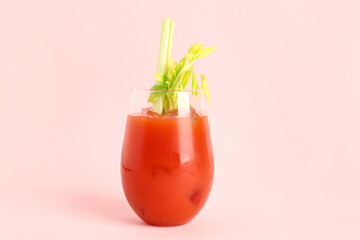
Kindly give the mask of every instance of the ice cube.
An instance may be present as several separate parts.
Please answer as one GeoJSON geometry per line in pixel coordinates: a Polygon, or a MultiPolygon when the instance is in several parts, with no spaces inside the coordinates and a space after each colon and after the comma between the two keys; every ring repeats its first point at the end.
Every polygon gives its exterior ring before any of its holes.
{"type": "Polygon", "coordinates": [[[159,114],[154,111],[153,110],[151,107],[147,108],[143,107],[145,108],[142,108],[141,112],[141,116],[145,117],[154,118],[159,118],[160,116],[159,114]]]}
{"type": "Polygon", "coordinates": [[[162,117],[163,118],[167,119],[168,118],[177,118],[178,116],[178,109],[174,109],[170,110],[163,114],[162,117]]]}
{"type": "Polygon", "coordinates": [[[194,107],[191,106],[190,108],[191,116],[192,120],[195,122],[199,116],[199,115],[196,111],[194,107]]]}

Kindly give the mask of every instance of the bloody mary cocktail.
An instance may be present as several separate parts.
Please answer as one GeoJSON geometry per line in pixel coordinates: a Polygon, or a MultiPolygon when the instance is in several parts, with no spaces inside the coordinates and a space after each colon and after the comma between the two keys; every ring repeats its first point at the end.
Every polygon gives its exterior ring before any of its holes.
{"type": "Polygon", "coordinates": [[[191,220],[201,209],[207,200],[213,180],[214,163],[206,109],[209,99],[209,91],[207,81],[203,74],[196,74],[194,68],[194,62],[207,56],[213,52],[215,47],[207,47],[202,44],[193,44],[183,58],[176,62],[171,57],[172,42],[175,22],[166,16],[163,21],[157,68],[155,75],[155,83],[149,90],[133,89],[131,97],[123,145],[121,165],[121,173],[124,192],[131,207],[140,218],[151,225],[181,225],[191,220]],[[186,89],[191,82],[191,89],[186,89]],[[202,79],[199,85],[197,79],[202,79]]]}

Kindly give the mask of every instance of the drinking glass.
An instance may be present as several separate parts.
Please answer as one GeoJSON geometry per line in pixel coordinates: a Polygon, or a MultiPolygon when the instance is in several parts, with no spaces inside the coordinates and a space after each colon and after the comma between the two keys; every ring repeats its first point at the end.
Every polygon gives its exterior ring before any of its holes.
{"type": "Polygon", "coordinates": [[[207,101],[202,90],[190,90],[166,92],[138,89],[132,89],[130,105],[126,126],[121,157],[121,174],[123,189],[128,202],[133,210],[142,220],[151,225],[162,226],[181,225],[187,223],[197,215],[207,200],[212,185],[214,169],[214,161],[207,114],[207,101]],[[156,113],[152,108],[152,104],[148,102],[149,95],[155,92],[161,94],[165,97],[170,95],[176,102],[177,108],[161,114],[156,113]]]}

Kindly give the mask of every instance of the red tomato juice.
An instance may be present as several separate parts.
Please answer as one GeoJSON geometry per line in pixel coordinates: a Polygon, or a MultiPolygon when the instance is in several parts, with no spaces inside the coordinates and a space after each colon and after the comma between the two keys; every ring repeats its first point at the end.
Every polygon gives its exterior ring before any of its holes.
{"type": "Polygon", "coordinates": [[[187,223],[201,210],[207,199],[212,185],[214,166],[212,149],[207,116],[194,116],[179,118],[156,118],[128,115],[122,153],[121,170],[123,188],[129,204],[140,218],[151,225],[179,225],[187,223]]]}

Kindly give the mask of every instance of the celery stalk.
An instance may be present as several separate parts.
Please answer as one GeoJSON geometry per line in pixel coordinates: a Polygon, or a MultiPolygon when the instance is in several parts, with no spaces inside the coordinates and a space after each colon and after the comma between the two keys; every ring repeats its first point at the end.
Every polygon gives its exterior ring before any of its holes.
{"type": "Polygon", "coordinates": [[[169,41],[170,26],[170,22],[171,20],[167,17],[166,16],[163,20],[162,30],[161,37],[160,45],[159,50],[158,61],[156,74],[165,74],[165,72],[167,61],[167,56],[169,41]]]}
{"type": "MultiPolygon", "coordinates": [[[[156,73],[162,75],[167,74],[171,60],[172,41],[173,39],[174,25],[175,25],[174,21],[167,17],[166,16],[163,20],[161,39],[160,43],[158,60],[157,69],[156,73]]],[[[161,96],[157,101],[153,103],[153,110],[159,114],[163,114],[163,97],[161,96]]]]}
{"type": "Polygon", "coordinates": [[[163,74],[167,74],[169,70],[171,62],[172,47],[173,37],[174,29],[175,25],[175,21],[174,20],[170,20],[169,32],[168,39],[167,51],[166,60],[165,69],[163,74]]]}

